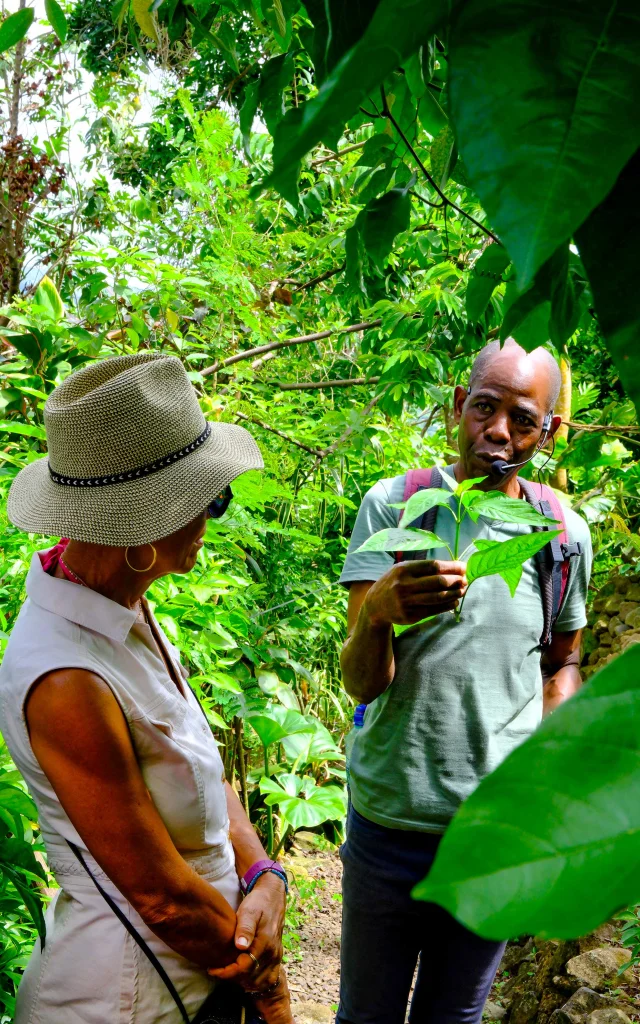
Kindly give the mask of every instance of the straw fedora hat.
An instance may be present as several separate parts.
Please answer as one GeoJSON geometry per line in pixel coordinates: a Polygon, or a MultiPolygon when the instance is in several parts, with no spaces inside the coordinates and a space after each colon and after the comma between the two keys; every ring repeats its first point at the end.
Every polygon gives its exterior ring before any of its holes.
{"type": "Polygon", "coordinates": [[[206,421],[181,361],[175,357],[146,352],[103,360],[87,366],[67,377],[50,395],[45,404],[44,415],[49,455],[25,467],[15,478],[9,494],[7,509],[9,519],[25,531],[114,546],[143,545],[170,535],[197,517],[225,487],[246,470],[264,467],[257,443],[242,426],[206,421]]]}

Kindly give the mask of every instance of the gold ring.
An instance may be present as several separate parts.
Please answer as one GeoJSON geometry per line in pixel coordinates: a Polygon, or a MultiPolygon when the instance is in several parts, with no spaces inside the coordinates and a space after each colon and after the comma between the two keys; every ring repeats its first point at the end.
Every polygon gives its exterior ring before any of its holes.
{"type": "Polygon", "coordinates": [[[255,965],[254,970],[254,971],[258,969],[259,969],[260,965],[259,960],[254,954],[247,950],[246,952],[248,956],[252,959],[255,965]]]}

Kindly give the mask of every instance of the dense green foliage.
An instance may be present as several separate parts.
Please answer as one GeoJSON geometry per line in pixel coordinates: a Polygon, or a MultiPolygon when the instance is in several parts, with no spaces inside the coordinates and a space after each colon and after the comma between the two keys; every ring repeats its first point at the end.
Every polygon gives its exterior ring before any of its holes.
{"type": "MultiPolygon", "coordinates": [[[[347,598],[335,583],[359,500],[377,478],[456,457],[451,391],[486,340],[511,334],[526,347],[549,342],[563,359],[562,415],[567,425],[553,452],[537,455],[535,466],[593,526],[596,584],[621,563],[625,572],[639,549],[639,443],[633,403],[640,390],[632,346],[640,315],[633,273],[637,215],[633,184],[638,74],[637,15],[629,3],[571,2],[558,13],[551,4],[374,0],[357,4],[288,0],[186,0],[47,3],[48,23],[32,27],[25,11],[0,24],[2,57],[0,179],[0,346],[0,488],[4,497],[17,470],[44,453],[43,403],[56,383],[89,360],[148,347],[182,357],[208,416],[248,425],[263,449],[266,469],[237,481],[229,513],[209,526],[204,550],[192,575],[159,581],[150,595],[160,623],[179,648],[218,735],[227,770],[266,840],[275,847],[301,826],[339,837],[344,807],[343,741],[352,713],[338,676],[347,598]]],[[[3,639],[16,619],[31,554],[50,540],[25,536],[5,522],[0,587],[3,639]]],[[[3,913],[3,989],[10,1016],[14,976],[31,938],[11,889],[3,913]]],[[[23,839],[18,821],[2,815],[8,843],[23,839]]],[[[560,713],[544,728],[564,728],[560,713]]],[[[604,715],[603,731],[617,726],[604,715]]]]}

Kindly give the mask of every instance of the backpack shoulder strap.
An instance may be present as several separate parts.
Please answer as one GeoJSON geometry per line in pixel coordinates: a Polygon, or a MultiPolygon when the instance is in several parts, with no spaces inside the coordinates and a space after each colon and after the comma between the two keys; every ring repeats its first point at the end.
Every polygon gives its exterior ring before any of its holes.
{"type": "MultiPolygon", "coordinates": [[[[536,556],[540,581],[543,604],[544,626],[540,642],[542,648],[548,647],[551,641],[553,628],[563,604],[568,582],[571,556],[581,555],[581,544],[569,542],[563,507],[552,488],[542,484],[538,485],[519,477],[518,481],[526,499],[544,515],[560,524],[560,533],[536,556]]],[[[556,528],[552,522],[541,528],[548,531],[556,528]]]]}
{"type": "MultiPolygon", "coordinates": [[[[405,477],[403,498],[405,502],[419,490],[441,487],[443,482],[441,473],[437,467],[423,469],[409,470],[405,477]]],[[[437,514],[437,505],[425,513],[420,519],[408,524],[409,527],[418,528],[429,531],[433,531],[437,514]]],[[[395,552],[395,561],[399,562],[407,558],[420,559],[425,557],[425,552],[395,552]]],[[[404,511],[400,514],[399,526],[404,515],[404,511]]]]}

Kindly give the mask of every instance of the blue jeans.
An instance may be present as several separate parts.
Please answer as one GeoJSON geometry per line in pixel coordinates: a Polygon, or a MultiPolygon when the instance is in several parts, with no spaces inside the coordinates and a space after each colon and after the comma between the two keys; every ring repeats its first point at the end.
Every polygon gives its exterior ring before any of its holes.
{"type": "Polygon", "coordinates": [[[409,1018],[411,1024],[478,1024],[505,945],[481,939],[461,925],[444,908],[411,899],[411,888],[428,874],[440,840],[439,835],[384,828],[362,817],[350,807],[346,840],[340,852],[344,867],[340,1005],[335,1024],[404,1024],[415,964],[421,960],[409,1018]]]}

